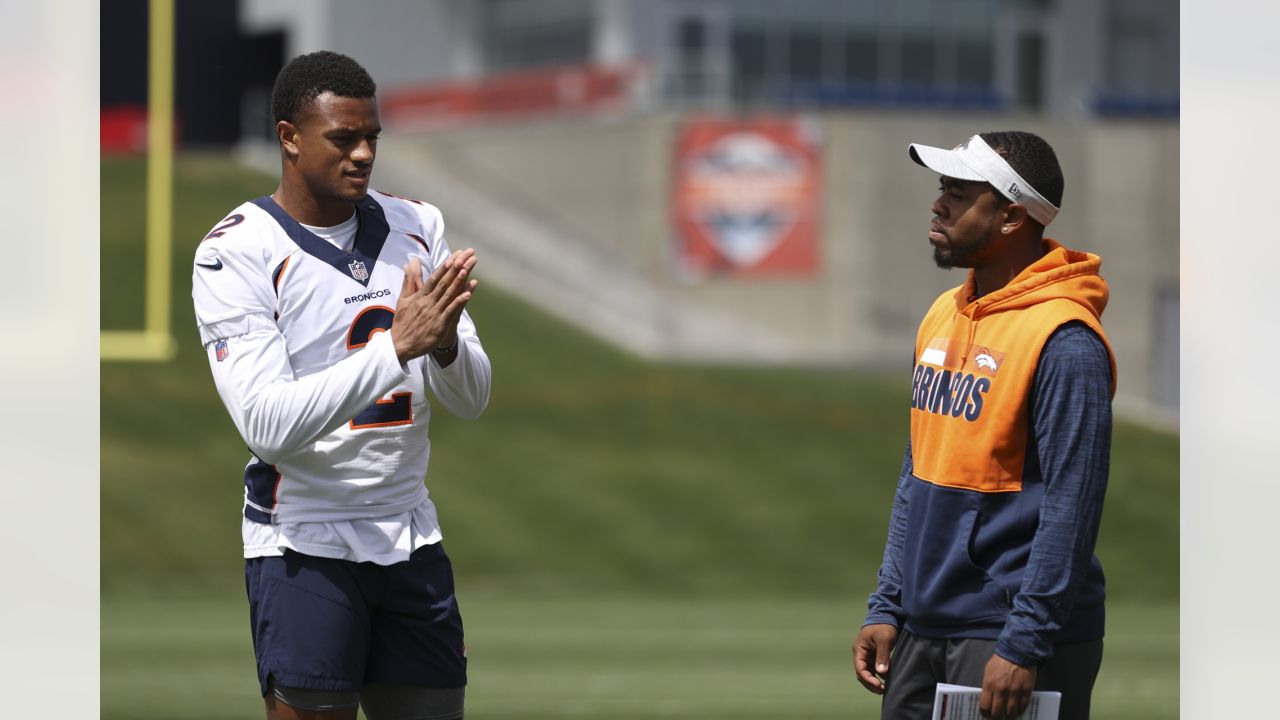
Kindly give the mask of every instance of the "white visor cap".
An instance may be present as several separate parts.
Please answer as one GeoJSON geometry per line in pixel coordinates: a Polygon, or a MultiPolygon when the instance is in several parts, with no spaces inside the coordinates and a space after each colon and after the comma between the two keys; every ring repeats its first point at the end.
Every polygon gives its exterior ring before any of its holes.
{"type": "Polygon", "coordinates": [[[1003,157],[987,145],[980,135],[974,135],[962,144],[950,150],[919,144],[910,144],[909,149],[910,157],[917,163],[942,175],[960,180],[987,182],[1008,199],[1023,206],[1030,216],[1045,226],[1049,225],[1058,212],[1058,208],[1043,197],[1011,167],[1003,157]]]}

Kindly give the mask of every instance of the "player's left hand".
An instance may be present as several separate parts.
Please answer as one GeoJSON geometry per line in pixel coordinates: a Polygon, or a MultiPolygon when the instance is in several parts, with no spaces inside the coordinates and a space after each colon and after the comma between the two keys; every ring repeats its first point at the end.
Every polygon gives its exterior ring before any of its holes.
{"type": "Polygon", "coordinates": [[[457,343],[457,327],[462,311],[473,295],[478,284],[477,280],[470,278],[478,259],[473,248],[454,251],[444,262],[442,267],[446,270],[437,287],[434,277],[428,277],[425,283],[429,290],[434,290],[442,294],[438,306],[447,323],[438,343],[443,348],[457,343]]]}
{"type": "Polygon", "coordinates": [[[982,717],[997,720],[1015,720],[1028,708],[1031,694],[1035,686],[1037,674],[1036,666],[1026,667],[1018,665],[994,653],[985,667],[979,709],[982,717]]]}
{"type": "Polygon", "coordinates": [[[397,355],[402,365],[410,359],[434,352],[433,356],[444,368],[456,355],[457,324],[478,283],[468,277],[476,264],[475,250],[468,248],[451,255],[423,281],[421,277],[423,270],[419,258],[413,257],[405,267],[401,293],[397,301],[390,331],[397,355]],[[441,348],[447,349],[443,354],[441,348]]]}

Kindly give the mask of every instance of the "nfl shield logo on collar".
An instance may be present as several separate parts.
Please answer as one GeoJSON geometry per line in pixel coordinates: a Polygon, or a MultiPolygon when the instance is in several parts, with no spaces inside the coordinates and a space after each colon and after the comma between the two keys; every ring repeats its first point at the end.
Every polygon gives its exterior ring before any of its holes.
{"type": "Polygon", "coordinates": [[[367,280],[369,276],[368,272],[363,261],[356,260],[349,263],[349,268],[354,279],[361,281],[367,280]]]}

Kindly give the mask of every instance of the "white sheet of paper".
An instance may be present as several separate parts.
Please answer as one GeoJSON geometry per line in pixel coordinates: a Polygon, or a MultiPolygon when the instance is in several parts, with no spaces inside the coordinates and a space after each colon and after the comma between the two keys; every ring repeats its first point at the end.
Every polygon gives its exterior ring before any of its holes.
{"type": "MultiPolygon", "coordinates": [[[[937,683],[932,720],[982,720],[979,710],[981,688],[937,683]]],[[[1062,693],[1054,691],[1037,691],[1032,694],[1027,710],[1020,716],[1018,720],[1057,720],[1062,693]]]]}

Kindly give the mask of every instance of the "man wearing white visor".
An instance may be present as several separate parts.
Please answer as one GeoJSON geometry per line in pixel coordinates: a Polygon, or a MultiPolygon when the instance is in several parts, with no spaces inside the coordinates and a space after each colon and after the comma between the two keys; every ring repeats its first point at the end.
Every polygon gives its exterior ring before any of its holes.
{"type": "Polygon", "coordinates": [[[977,134],[951,150],[910,144],[910,158],[941,176],[928,235],[937,265],[970,269],[964,284],[940,295],[922,320],[916,339],[910,408],[910,435],[897,485],[882,563],[864,624],[852,648],[859,682],[882,696],[882,719],[930,719],[937,682],[981,687],[980,708],[983,717],[1011,720],[1026,711],[1033,689],[1061,692],[1061,720],[1088,719],[1092,687],[1101,664],[1105,593],[1102,569],[1094,553],[1108,476],[1115,363],[1100,320],[1109,295],[1097,255],[1071,250],[1044,235],[1062,203],[1063,177],[1053,148],[1035,134],[1014,131],[977,134]]]}

